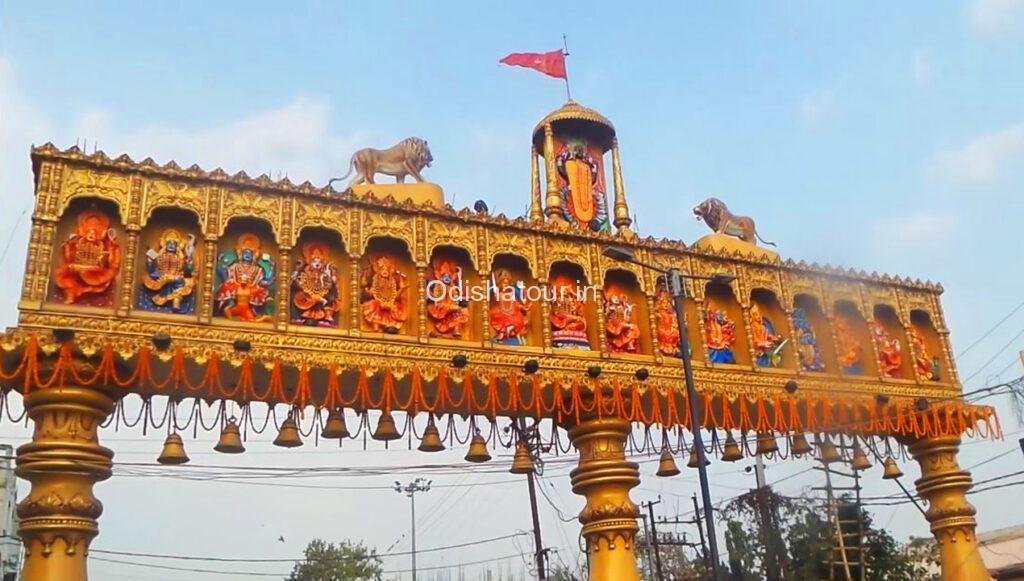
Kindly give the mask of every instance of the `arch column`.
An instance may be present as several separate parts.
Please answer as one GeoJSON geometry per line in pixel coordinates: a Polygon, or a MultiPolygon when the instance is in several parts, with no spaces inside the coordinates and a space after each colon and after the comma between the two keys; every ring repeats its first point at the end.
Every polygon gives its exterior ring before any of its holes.
{"type": "Polygon", "coordinates": [[[640,576],[636,564],[635,541],[637,530],[638,506],[629,498],[629,491],[640,483],[638,464],[626,460],[625,453],[630,426],[628,421],[616,418],[595,418],[591,417],[569,427],[569,437],[579,454],[579,465],[570,472],[573,492],[586,498],[586,505],[578,516],[582,525],[582,536],[586,539],[589,574],[589,581],[640,581],[640,576]]]}
{"type": "Polygon", "coordinates": [[[98,444],[98,426],[114,411],[114,399],[100,390],[70,386],[35,391],[25,397],[25,407],[34,424],[32,441],[17,448],[16,474],[30,482],[31,489],[27,497],[18,504],[17,511],[20,522],[18,532],[25,546],[25,559],[21,575],[22,581],[87,581],[87,556],[90,542],[99,533],[97,520],[102,512],[102,504],[93,494],[93,484],[111,477],[113,451],[98,444]]]}
{"type": "Polygon", "coordinates": [[[919,495],[928,502],[926,517],[939,548],[942,581],[987,581],[991,578],[981,558],[976,537],[976,510],[966,499],[966,493],[973,485],[970,473],[960,468],[956,458],[961,439],[957,436],[920,439],[909,443],[909,450],[920,466],[922,476],[914,482],[919,495]]]}

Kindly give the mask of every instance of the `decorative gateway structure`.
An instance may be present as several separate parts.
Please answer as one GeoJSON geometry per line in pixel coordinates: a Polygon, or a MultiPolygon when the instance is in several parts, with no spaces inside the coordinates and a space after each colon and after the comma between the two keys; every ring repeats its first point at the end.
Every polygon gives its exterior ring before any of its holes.
{"type": "MultiPolygon", "coordinates": [[[[518,430],[497,429],[510,418],[548,426],[556,444],[563,428],[579,455],[572,488],[587,501],[579,517],[589,553],[591,579],[625,581],[638,578],[633,552],[638,510],[629,493],[640,481],[638,464],[627,460],[632,426],[647,427],[644,442],[668,457],[688,449],[689,406],[698,405],[709,451],[732,461],[757,452],[783,457],[813,453],[807,434],[834,461],[838,449],[886,458],[886,476],[899,475],[893,456],[907,450],[922,466],[916,489],[931,506],[926,515],[941,548],[944,579],[988,579],[976,548],[974,508],[964,499],[972,480],[955,458],[962,434],[999,437],[993,409],[963,401],[936,285],[785,260],[757,245],[753,222],[712,199],[695,212],[717,231],[693,244],[639,237],[632,231],[615,130],[601,114],[571,101],[542,119],[533,132],[530,211],[515,219],[447,207],[438,185],[357,183],[345,191],[202,169],[44,146],[32,150],[36,200],[18,321],[0,340],[4,396],[18,392],[35,427],[32,440],[17,449],[17,473],[32,484],[18,508],[26,581],[85,580],[89,542],[97,535],[101,506],[92,485],[111,476],[113,452],[100,444],[97,431],[129,397],[141,397],[142,420],[168,433],[162,463],[186,463],[176,408],[191,407],[223,432],[218,451],[242,452],[241,432],[256,431],[251,403],[268,403],[279,446],[301,445],[301,434],[316,429],[326,438],[355,437],[379,415],[372,437],[392,441],[412,430],[426,452],[473,440],[469,460],[488,460],[487,445],[516,446],[518,430]],[[705,277],[725,272],[732,279],[688,280],[684,330],[679,327],[659,273],[604,257],[604,249],[623,246],[644,262],[705,277]],[[679,336],[687,337],[700,401],[686,401],[679,336]],[[470,297],[452,291],[483,286],[492,291],[470,297]]],[[[531,469],[518,453],[514,471],[531,469]]]]}

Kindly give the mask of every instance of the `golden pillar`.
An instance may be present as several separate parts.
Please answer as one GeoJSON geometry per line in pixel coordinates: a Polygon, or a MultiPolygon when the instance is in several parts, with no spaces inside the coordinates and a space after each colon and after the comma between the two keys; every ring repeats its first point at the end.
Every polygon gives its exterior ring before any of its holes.
{"type": "Polygon", "coordinates": [[[613,224],[617,227],[618,234],[626,238],[634,238],[635,234],[631,229],[632,221],[626,200],[622,175],[619,150],[617,139],[614,139],[612,146],[612,165],[614,192],[613,215],[614,215],[613,224]]]}
{"type": "Polygon", "coordinates": [[[558,189],[553,130],[551,123],[544,124],[544,147],[545,171],[547,182],[547,189],[545,213],[549,220],[559,223],[567,223],[562,213],[562,203],[561,196],[558,189]]]}
{"type": "Polygon", "coordinates": [[[920,466],[921,476],[915,483],[918,493],[928,504],[926,516],[939,547],[942,581],[987,581],[991,578],[981,558],[975,533],[976,526],[975,509],[966,499],[966,492],[973,486],[970,473],[960,468],[956,458],[961,438],[957,436],[920,439],[909,444],[909,450],[920,466]]]}
{"type": "Polygon", "coordinates": [[[16,507],[20,522],[18,531],[25,547],[25,558],[21,577],[22,581],[87,581],[87,553],[91,541],[98,533],[98,518],[102,512],[102,505],[93,494],[93,485],[110,477],[113,452],[98,444],[98,427],[114,410],[114,399],[100,390],[81,387],[62,387],[35,391],[25,397],[25,407],[34,424],[33,441],[18,447],[16,474],[32,483],[29,495],[16,507]]]}
{"type": "Polygon", "coordinates": [[[616,418],[588,418],[569,428],[569,437],[579,453],[579,464],[570,474],[574,493],[584,496],[587,503],[578,517],[582,525],[582,535],[586,540],[590,581],[640,581],[640,576],[636,565],[635,538],[638,529],[637,521],[638,507],[629,497],[629,491],[640,483],[638,464],[626,460],[625,451],[626,443],[631,426],[628,421],[616,418]]]}
{"type": "Polygon", "coordinates": [[[543,203],[541,195],[541,187],[539,169],[539,160],[537,151],[535,146],[531,146],[531,203],[529,213],[529,219],[532,221],[542,221],[544,216],[543,211],[543,203]]]}

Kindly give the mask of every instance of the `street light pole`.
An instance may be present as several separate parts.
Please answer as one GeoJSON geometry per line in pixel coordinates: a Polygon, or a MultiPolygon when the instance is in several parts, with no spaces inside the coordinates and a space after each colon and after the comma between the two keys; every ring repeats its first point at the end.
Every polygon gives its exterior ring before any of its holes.
{"type": "Polygon", "coordinates": [[[729,275],[716,275],[712,277],[685,275],[677,268],[664,268],[638,260],[630,249],[618,247],[606,247],[601,254],[614,260],[632,263],[662,273],[665,277],[667,289],[672,297],[679,332],[678,349],[684,372],[686,395],[689,405],[690,426],[693,437],[693,444],[697,454],[698,470],[705,524],[707,528],[710,566],[713,580],[719,581],[719,557],[710,491],[706,468],[707,456],[703,443],[700,428],[700,418],[703,413],[697,409],[701,404],[695,386],[690,355],[690,347],[686,329],[684,308],[685,290],[683,278],[706,280],[727,284],[733,277],[729,275]]]}
{"type": "Polygon", "coordinates": [[[699,480],[704,511],[705,524],[707,528],[711,572],[715,581],[719,579],[719,561],[716,532],[706,466],[707,462],[700,426],[700,415],[698,411],[699,399],[695,388],[692,365],[690,358],[690,347],[686,329],[684,308],[685,290],[682,273],[676,268],[670,268],[666,273],[666,283],[674,304],[679,332],[679,355],[682,361],[687,398],[689,403],[691,431],[693,436],[693,445],[697,451],[699,480]]]}
{"type": "Polygon", "coordinates": [[[396,481],[394,488],[397,493],[404,493],[411,499],[411,565],[412,581],[416,581],[417,577],[416,566],[416,528],[415,505],[415,494],[418,492],[426,492],[430,490],[430,486],[432,481],[421,478],[417,478],[403,487],[400,482],[396,481]]]}

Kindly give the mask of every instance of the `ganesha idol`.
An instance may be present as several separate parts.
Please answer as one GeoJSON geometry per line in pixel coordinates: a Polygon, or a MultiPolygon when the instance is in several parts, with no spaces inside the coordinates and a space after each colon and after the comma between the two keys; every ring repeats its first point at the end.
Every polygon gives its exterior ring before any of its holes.
{"type": "Polygon", "coordinates": [[[90,306],[109,306],[113,304],[113,286],[121,264],[121,249],[107,216],[98,210],[86,210],[78,216],[76,229],[62,245],[61,262],[54,275],[55,290],[64,304],[78,304],[90,306]]]}
{"type": "Polygon", "coordinates": [[[532,303],[525,300],[523,282],[515,279],[510,271],[506,269],[499,269],[492,277],[490,292],[492,296],[488,316],[492,343],[506,345],[526,345],[526,335],[532,303]]]}
{"type": "Polygon", "coordinates": [[[223,252],[218,259],[217,268],[218,286],[215,295],[216,308],[219,314],[225,318],[249,322],[265,322],[271,320],[270,305],[273,301],[272,290],[275,268],[270,256],[262,252],[260,240],[256,235],[247,233],[239,236],[235,249],[223,252]]]}
{"type": "Polygon", "coordinates": [[[137,303],[139,308],[147,311],[181,313],[187,314],[194,312],[195,266],[195,236],[190,234],[186,237],[176,230],[167,228],[160,236],[156,248],[151,248],[146,252],[145,269],[141,283],[142,289],[138,296],[137,303]]]}
{"type": "Polygon", "coordinates": [[[290,283],[292,291],[291,323],[309,326],[332,327],[337,325],[336,316],[340,307],[337,269],[330,259],[328,247],[322,243],[308,242],[302,245],[302,259],[298,260],[290,276],[290,283]]]}
{"type": "Polygon", "coordinates": [[[579,286],[566,276],[559,276],[552,280],[550,292],[551,315],[550,320],[552,345],[557,348],[590,350],[590,344],[587,332],[587,321],[585,315],[585,307],[579,286]]]}
{"type": "Polygon", "coordinates": [[[637,353],[639,349],[640,330],[636,318],[636,306],[622,289],[616,286],[610,286],[604,290],[605,305],[604,310],[606,341],[609,351],[615,353],[637,353]]]}

